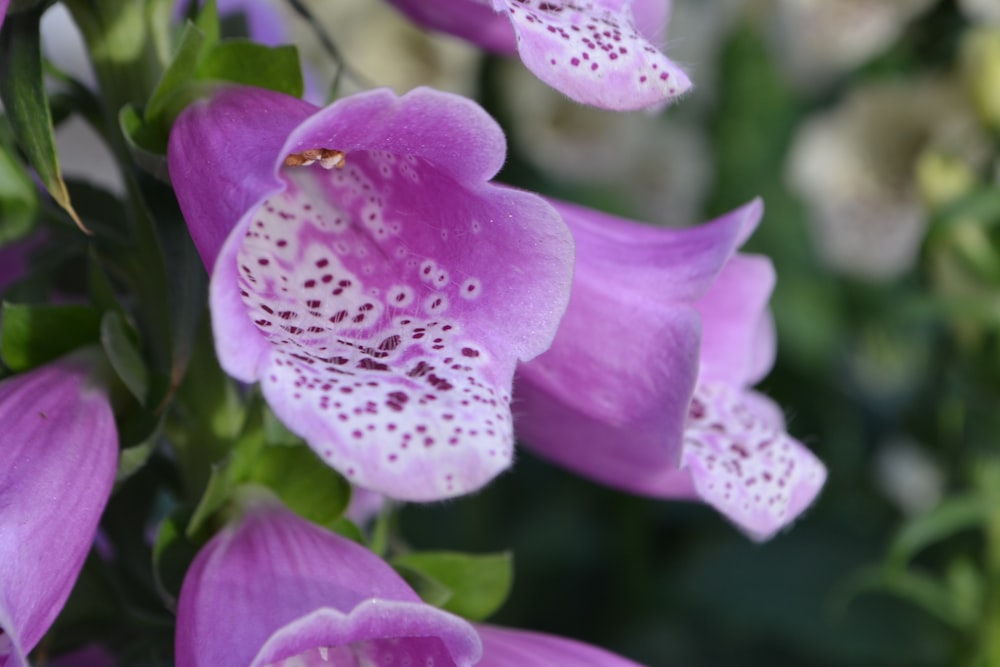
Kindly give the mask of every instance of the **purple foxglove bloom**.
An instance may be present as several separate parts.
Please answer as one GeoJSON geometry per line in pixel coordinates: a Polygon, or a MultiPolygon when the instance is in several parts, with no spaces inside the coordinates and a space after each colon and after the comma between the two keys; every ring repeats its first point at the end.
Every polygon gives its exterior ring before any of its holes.
{"type": "Polygon", "coordinates": [[[2,28],[3,22],[9,6],[11,0],[0,0],[0,28],[2,28]]]}
{"type": "Polygon", "coordinates": [[[615,110],[631,110],[660,107],[688,90],[692,84],[686,74],[655,47],[665,29],[670,0],[403,0],[389,0],[414,21],[434,29],[454,34],[501,53],[518,52],[526,67],[540,79],[577,102],[615,110]]]}
{"type": "Polygon", "coordinates": [[[224,370],[243,382],[261,381],[263,394],[277,415],[331,465],[357,485],[410,501],[437,499],[474,491],[511,463],[513,443],[509,397],[515,362],[535,357],[549,346],[568,299],[572,269],[572,238],[556,211],[540,197],[487,183],[503,163],[505,147],[501,130],[483,110],[465,98],[421,88],[399,97],[384,89],[343,99],[322,110],[270,91],[233,87],[184,111],[173,128],[168,151],[171,177],[192,236],[212,274],[210,300],[217,353],[224,370]]]}
{"type": "Polygon", "coordinates": [[[373,553],[351,541],[306,521],[266,497],[254,498],[242,519],[215,536],[200,552],[185,577],[178,608],[176,643],[176,667],[231,665],[299,667],[330,665],[403,665],[445,667],[553,667],[639,667],[633,663],[594,647],[560,638],[481,625],[475,626],[460,618],[423,603],[395,571],[373,553]]]}
{"type": "Polygon", "coordinates": [[[759,224],[763,205],[756,201],[699,228],[675,230],[649,227],[566,204],[557,204],[576,240],[578,257],[571,302],[550,351],[519,368],[516,392],[519,436],[536,452],[576,472],[631,492],[663,498],[699,499],[712,505],[754,539],[767,539],[811,504],[825,480],[825,468],[807,449],[786,434],[780,409],[747,388],[766,374],[774,360],[775,337],[767,305],[774,282],[773,268],[767,258],[733,254],[759,224]]]}
{"type": "Polygon", "coordinates": [[[57,616],[70,593],[95,536],[98,522],[109,496],[117,465],[118,441],[114,418],[105,390],[91,381],[91,365],[84,356],[72,355],[0,383],[0,421],[5,427],[0,442],[3,453],[0,469],[0,664],[12,667],[27,665],[26,654],[37,644],[57,616]]]}
{"type": "Polygon", "coordinates": [[[462,619],[425,604],[387,564],[365,548],[306,521],[266,497],[255,499],[239,522],[224,529],[203,548],[186,574],[177,610],[176,667],[235,665],[262,667],[266,665],[361,664],[431,665],[464,667],[478,662],[482,645],[473,627],[462,619]]]}

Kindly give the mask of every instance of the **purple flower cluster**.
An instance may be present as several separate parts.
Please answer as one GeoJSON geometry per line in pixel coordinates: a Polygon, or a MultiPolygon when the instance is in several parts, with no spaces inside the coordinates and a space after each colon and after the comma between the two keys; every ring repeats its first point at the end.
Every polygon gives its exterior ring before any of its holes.
{"type": "MultiPolygon", "coordinates": [[[[210,305],[217,357],[229,376],[259,385],[272,411],[322,459],[358,487],[407,501],[432,501],[476,492],[513,463],[516,438],[533,451],[584,476],[637,494],[708,502],[753,539],[767,539],[794,520],[818,496],[826,468],[787,432],[780,409],[752,389],[773,364],[776,342],[768,305],[775,278],[769,259],[737,252],[761,220],[764,206],[758,200],[695,229],[657,229],[491,182],[506,157],[501,128],[476,103],[426,88],[401,96],[375,89],[320,108],[267,90],[231,86],[187,108],[174,124],[167,153],[172,183],[198,251],[211,274],[210,305]]],[[[179,602],[176,646],[178,666],[372,664],[508,667],[563,665],[626,667],[633,664],[605,651],[564,639],[470,623],[426,604],[380,557],[293,514],[262,490],[249,488],[241,516],[204,545],[187,574],[179,602]]],[[[118,435],[98,361],[77,353],[0,383],[5,463],[0,470],[0,663],[21,666],[63,606],[93,540],[116,473],[118,435]]],[[[535,75],[578,101],[614,109],[656,107],[690,87],[687,77],[653,45],[665,19],[665,1],[391,0],[414,19],[505,53],[516,50],[535,75]]]]}

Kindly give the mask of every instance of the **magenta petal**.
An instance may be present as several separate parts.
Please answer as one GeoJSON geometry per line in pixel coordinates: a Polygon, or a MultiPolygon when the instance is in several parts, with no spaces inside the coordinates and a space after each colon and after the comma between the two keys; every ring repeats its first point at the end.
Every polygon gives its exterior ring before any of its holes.
{"type": "Polygon", "coordinates": [[[570,2],[566,0],[498,0],[496,4],[505,6],[517,35],[519,52],[523,63],[541,80],[579,102],[613,110],[633,110],[661,106],[687,91],[692,85],[686,74],[637,31],[629,2],[621,0],[595,0],[570,2]]]}
{"type": "Polygon", "coordinates": [[[642,487],[679,463],[683,428],[698,372],[700,325],[694,303],[705,295],[737,247],[759,222],[763,210],[758,200],[708,224],[692,229],[674,230],[645,226],[601,213],[556,202],[577,243],[577,264],[570,303],[550,350],[519,369],[517,387],[518,434],[530,448],[549,459],[605,483],[625,488],[642,487]]]}
{"type": "Polygon", "coordinates": [[[118,440],[112,411],[104,389],[93,386],[89,378],[91,366],[83,356],[70,356],[0,383],[0,423],[5,424],[2,442],[4,466],[0,466],[0,636],[0,657],[7,655],[9,664],[24,664],[24,655],[35,646],[57,616],[70,593],[95,536],[98,521],[109,496],[117,464],[118,440]]]}
{"type": "Polygon", "coordinates": [[[201,551],[185,577],[178,608],[176,660],[178,667],[233,665],[266,665],[297,657],[309,664],[312,655],[320,665],[325,653],[371,659],[391,655],[401,665],[406,657],[434,658],[440,667],[464,667],[477,661],[482,647],[474,630],[466,621],[423,604],[393,569],[365,548],[308,522],[285,509],[264,499],[237,523],[215,536],[201,551]]]}
{"type": "Polygon", "coordinates": [[[695,305],[702,319],[703,330],[699,377],[703,380],[725,382],[735,386],[748,386],[756,383],[766,375],[774,361],[776,342],[768,304],[775,282],[774,269],[770,259],[759,256],[737,255],[732,257],[708,291],[695,305]]]}
{"type": "Polygon", "coordinates": [[[759,409],[768,404],[750,392],[744,393],[722,384],[701,384],[691,405],[691,419],[686,431],[682,466],[688,470],[698,495],[756,540],[766,540],[792,521],[814,501],[826,479],[826,468],[808,449],[785,433],[776,423],[773,408],[759,409]]]}
{"type": "Polygon", "coordinates": [[[573,640],[550,635],[486,625],[476,625],[483,644],[483,657],[477,667],[640,667],[638,664],[602,649],[573,640]]]}
{"type": "Polygon", "coordinates": [[[276,92],[252,88],[235,87],[218,92],[212,99],[195,102],[180,115],[171,131],[167,154],[170,177],[191,235],[206,267],[211,270],[222,244],[243,214],[270,192],[281,188],[275,176],[276,162],[289,133],[317,109],[308,103],[276,92]]]}
{"type": "Polygon", "coordinates": [[[0,27],[2,27],[4,20],[6,14],[11,0],[0,0],[0,27]]]}
{"type": "Polygon", "coordinates": [[[247,382],[261,380],[265,397],[280,418],[330,464],[359,485],[408,501],[437,499],[474,491],[510,464],[513,448],[509,396],[515,362],[536,356],[550,344],[568,298],[573,250],[569,232],[553,208],[537,196],[487,183],[503,163],[504,139],[497,125],[477,105],[456,96],[421,88],[401,98],[383,90],[344,99],[308,118],[294,130],[270,164],[318,148],[338,151],[339,163],[281,167],[274,185],[261,182],[260,205],[244,215],[225,243],[213,272],[210,301],[220,363],[231,375],[247,382]]]}
{"type": "Polygon", "coordinates": [[[488,2],[481,2],[477,0],[388,0],[414,22],[432,29],[460,37],[496,53],[510,55],[517,53],[517,45],[515,35],[508,18],[492,9],[488,2]]]}

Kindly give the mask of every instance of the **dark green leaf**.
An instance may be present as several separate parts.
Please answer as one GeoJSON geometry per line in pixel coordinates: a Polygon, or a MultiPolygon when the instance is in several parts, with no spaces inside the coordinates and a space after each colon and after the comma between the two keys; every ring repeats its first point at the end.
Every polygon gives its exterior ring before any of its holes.
{"type": "Polygon", "coordinates": [[[889,549],[888,560],[891,565],[903,567],[921,550],[958,532],[976,528],[982,525],[989,516],[989,509],[981,498],[973,495],[949,497],[931,511],[908,521],[893,541],[889,549]]]}
{"type": "MultiPolygon", "coordinates": [[[[441,606],[446,610],[472,620],[482,620],[493,614],[505,601],[510,591],[513,579],[512,559],[509,553],[478,555],[450,552],[414,552],[394,559],[393,564],[397,569],[404,568],[438,584],[439,587],[429,586],[428,590],[435,594],[440,593],[440,586],[452,593],[441,606]]],[[[430,603],[435,604],[430,600],[423,598],[430,603]]]]}
{"type": "Polygon", "coordinates": [[[8,15],[0,32],[0,98],[3,102],[9,122],[13,128],[19,144],[38,175],[39,179],[53,198],[70,216],[81,229],[85,228],[73,208],[61,173],[55,144],[52,118],[44,86],[39,30],[40,10],[8,15]]]}
{"type": "Polygon", "coordinates": [[[160,524],[153,550],[154,575],[158,589],[168,602],[175,603],[180,591],[184,576],[198,551],[198,545],[186,537],[184,528],[189,523],[191,512],[189,508],[180,508],[160,524]]]}
{"type": "Polygon", "coordinates": [[[55,359],[79,347],[99,341],[101,316],[99,312],[91,307],[80,306],[24,305],[4,303],[0,320],[0,356],[10,369],[19,372],[33,368],[55,359]]]}
{"type": "Polygon", "coordinates": [[[121,316],[115,312],[106,312],[101,320],[101,343],[115,371],[132,394],[141,404],[145,406],[149,390],[149,373],[135,340],[136,335],[128,330],[121,316]]]}
{"type": "Polygon", "coordinates": [[[131,105],[126,105],[119,111],[119,126],[132,158],[138,166],[158,179],[166,183],[170,182],[168,169],[165,155],[166,147],[166,138],[150,130],[145,123],[140,113],[131,105]]]}
{"type": "Polygon", "coordinates": [[[23,237],[33,228],[39,207],[38,195],[35,186],[27,172],[15,158],[0,145],[0,246],[23,237]]]}
{"type": "Polygon", "coordinates": [[[154,140],[162,141],[159,152],[165,152],[166,141],[173,118],[171,116],[178,110],[174,108],[174,98],[194,77],[207,42],[205,34],[194,24],[189,22],[185,27],[179,45],[172,61],[158,83],[145,109],[144,119],[150,130],[147,136],[147,148],[157,150],[154,140]]]}
{"type": "Polygon", "coordinates": [[[844,606],[859,595],[864,593],[881,592],[894,595],[909,602],[922,609],[950,627],[960,630],[967,629],[978,620],[975,615],[970,617],[955,601],[946,585],[930,575],[911,571],[901,571],[871,568],[859,572],[846,583],[839,593],[838,598],[844,606]]]}

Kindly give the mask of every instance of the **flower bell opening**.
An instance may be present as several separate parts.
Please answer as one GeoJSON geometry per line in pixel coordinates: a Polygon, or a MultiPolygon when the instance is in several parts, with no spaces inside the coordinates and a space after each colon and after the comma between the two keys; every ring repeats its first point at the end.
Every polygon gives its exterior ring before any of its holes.
{"type": "Polygon", "coordinates": [[[499,386],[491,353],[463,323],[463,315],[476,311],[490,291],[503,291],[488,275],[456,260],[451,242],[480,234],[483,224],[474,217],[434,224],[433,217],[407,207],[419,206],[419,190],[438,192],[448,184],[419,157],[375,151],[353,152],[348,162],[341,151],[321,149],[289,155],[280,174],[287,189],[264,202],[254,213],[238,253],[240,295],[255,326],[273,347],[273,363],[263,378],[264,391],[276,413],[292,427],[313,435],[317,423],[323,420],[325,433],[311,441],[318,454],[357,484],[378,486],[379,471],[403,468],[425,479],[436,494],[453,495],[464,490],[455,483],[463,457],[447,453],[468,450],[475,457],[484,452],[487,465],[500,469],[511,459],[513,442],[508,393],[499,386]],[[368,467],[351,464],[359,458],[367,458],[368,467]]]}
{"type": "Polygon", "coordinates": [[[321,647],[307,651],[301,654],[267,665],[267,667],[367,667],[371,665],[412,665],[416,667],[455,667],[455,663],[446,646],[438,637],[400,637],[357,642],[345,646],[321,647]]]}

